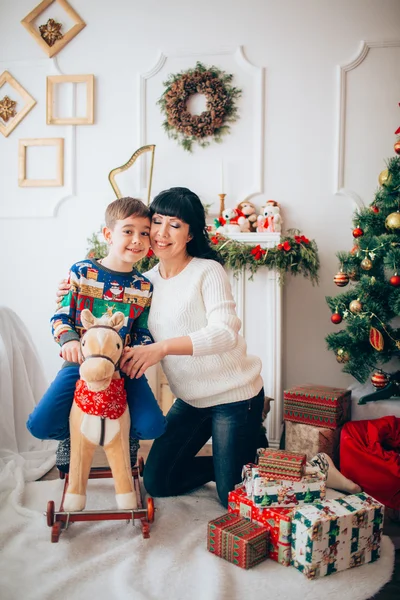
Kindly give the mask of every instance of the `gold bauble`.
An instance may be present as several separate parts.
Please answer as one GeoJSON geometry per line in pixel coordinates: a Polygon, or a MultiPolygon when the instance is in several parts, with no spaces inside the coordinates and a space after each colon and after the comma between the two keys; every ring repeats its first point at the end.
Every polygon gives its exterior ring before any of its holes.
{"type": "Polygon", "coordinates": [[[344,349],[343,348],[339,348],[336,352],[336,359],[338,363],[345,363],[349,362],[350,358],[350,356],[348,352],[344,349]]]}
{"type": "Polygon", "coordinates": [[[357,299],[350,302],[349,306],[349,310],[354,314],[360,313],[362,311],[363,307],[361,302],[357,299]]]}
{"type": "Polygon", "coordinates": [[[400,229],[400,212],[396,212],[389,214],[385,221],[385,227],[390,230],[396,230],[400,229]]]}
{"type": "Polygon", "coordinates": [[[380,173],[378,179],[380,186],[389,185],[391,181],[391,176],[389,173],[388,169],[386,169],[380,173]]]}
{"type": "Polygon", "coordinates": [[[360,266],[362,269],[367,271],[372,269],[373,265],[372,261],[368,258],[366,257],[361,261],[360,266]]]}

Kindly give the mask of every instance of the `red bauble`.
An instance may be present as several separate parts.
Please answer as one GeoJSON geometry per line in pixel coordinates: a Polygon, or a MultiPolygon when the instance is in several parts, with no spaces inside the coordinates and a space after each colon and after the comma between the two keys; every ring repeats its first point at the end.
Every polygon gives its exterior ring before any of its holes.
{"type": "Polygon", "coordinates": [[[359,227],[358,227],[353,230],[353,237],[357,238],[362,236],[364,233],[364,231],[359,227]]]}
{"type": "Polygon", "coordinates": [[[394,149],[396,153],[396,154],[400,155],[400,141],[397,141],[394,145],[394,149]]]}
{"type": "Polygon", "coordinates": [[[371,380],[371,384],[372,382],[373,386],[379,389],[380,388],[384,388],[389,383],[389,379],[385,373],[380,372],[376,372],[372,375],[371,380]]]}
{"type": "Polygon", "coordinates": [[[333,280],[335,284],[339,287],[343,287],[346,286],[349,282],[349,278],[348,274],[343,272],[344,271],[340,271],[334,276],[333,280]]]}
{"type": "Polygon", "coordinates": [[[390,284],[395,287],[399,287],[400,285],[400,277],[397,273],[391,277],[389,281],[390,284]]]}
{"type": "Polygon", "coordinates": [[[380,212],[378,207],[376,206],[372,206],[371,208],[372,212],[376,213],[377,215],[380,212]]]}
{"type": "Polygon", "coordinates": [[[333,313],[331,317],[331,322],[335,324],[340,324],[342,321],[342,316],[338,313],[333,313]]]}

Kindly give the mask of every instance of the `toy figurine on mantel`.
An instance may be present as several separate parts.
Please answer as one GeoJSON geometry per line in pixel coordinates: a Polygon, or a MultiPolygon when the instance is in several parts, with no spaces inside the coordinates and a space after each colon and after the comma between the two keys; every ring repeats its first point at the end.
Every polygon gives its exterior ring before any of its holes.
{"type": "Polygon", "coordinates": [[[261,207],[261,213],[257,219],[257,232],[281,232],[282,228],[282,221],[280,213],[280,209],[278,203],[273,200],[268,200],[265,206],[261,207]]]}

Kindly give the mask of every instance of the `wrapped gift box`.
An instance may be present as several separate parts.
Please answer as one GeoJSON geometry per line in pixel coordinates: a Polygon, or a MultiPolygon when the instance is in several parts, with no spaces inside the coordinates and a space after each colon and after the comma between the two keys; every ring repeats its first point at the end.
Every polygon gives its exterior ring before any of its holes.
{"type": "Polygon", "coordinates": [[[324,500],[326,493],[326,476],[320,472],[304,475],[300,481],[293,481],[284,479],[270,480],[261,476],[261,470],[258,476],[254,475],[252,491],[255,506],[264,507],[294,507],[303,503],[311,503],[317,500],[324,500]]]}
{"type": "Polygon", "coordinates": [[[292,565],[311,579],[330,574],[377,560],[380,554],[380,542],[382,534],[384,506],[363,492],[334,500],[327,500],[323,502],[299,507],[293,514],[292,527],[292,565]]]}
{"type": "Polygon", "coordinates": [[[325,428],[334,429],[342,425],[350,419],[351,411],[351,391],[346,389],[308,384],[290,388],[284,392],[284,420],[307,424],[325,428]]]}
{"type": "Polygon", "coordinates": [[[333,429],[289,421],[285,421],[285,449],[289,451],[305,452],[308,461],[318,453],[322,452],[330,456],[335,464],[339,466],[339,450],[340,438],[342,427],[333,429]]]}
{"type": "Polygon", "coordinates": [[[285,450],[279,450],[267,448],[259,453],[258,466],[260,475],[266,478],[275,480],[278,479],[284,479],[297,481],[301,480],[303,473],[306,457],[304,453],[296,452],[289,452],[285,450]]]}
{"type": "Polygon", "coordinates": [[[243,568],[248,569],[258,564],[267,558],[268,531],[265,527],[232,513],[228,513],[208,523],[208,536],[207,547],[209,551],[243,568]]]}
{"type": "Polygon", "coordinates": [[[294,509],[279,508],[263,509],[255,506],[251,499],[247,497],[246,491],[244,486],[240,486],[228,494],[228,512],[239,515],[263,526],[268,530],[268,557],[285,566],[290,566],[291,550],[291,517],[294,509]]]}

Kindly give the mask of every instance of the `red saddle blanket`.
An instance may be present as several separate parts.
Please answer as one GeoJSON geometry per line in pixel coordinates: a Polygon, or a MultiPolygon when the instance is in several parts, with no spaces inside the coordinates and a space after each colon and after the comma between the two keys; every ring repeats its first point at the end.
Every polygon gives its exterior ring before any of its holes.
{"type": "Polygon", "coordinates": [[[364,491],[388,507],[395,509],[400,509],[400,419],[393,416],[386,416],[379,419],[347,422],[343,427],[340,444],[340,470],[348,478],[360,485],[364,491]]]}
{"type": "Polygon", "coordinates": [[[112,379],[109,387],[105,390],[98,392],[94,392],[89,390],[85,381],[81,379],[77,381],[75,390],[74,399],[76,403],[82,411],[88,414],[113,419],[117,419],[122,416],[127,406],[127,397],[124,385],[124,379],[112,379]]]}

